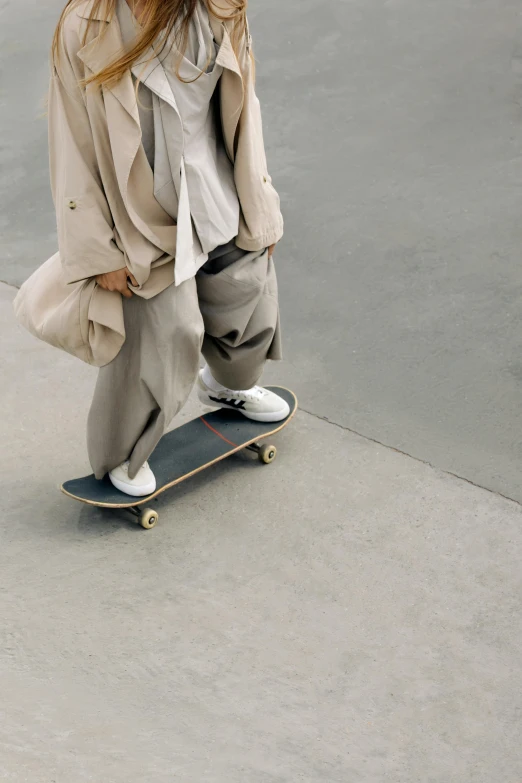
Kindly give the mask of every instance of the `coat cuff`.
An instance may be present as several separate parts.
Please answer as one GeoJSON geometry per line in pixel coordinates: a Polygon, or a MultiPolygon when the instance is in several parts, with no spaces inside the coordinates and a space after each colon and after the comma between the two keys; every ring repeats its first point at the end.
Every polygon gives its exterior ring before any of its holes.
{"type": "Polygon", "coordinates": [[[127,265],[124,254],[120,252],[108,258],[99,258],[92,257],[83,261],[66,262],[67,260],[62,261],[63,272],[66,283],[71,284],[95,277],[101,274],[106,274],[123,268],[127,265]]]}
{"type": "Polygon", "coordinates": [[[235,242],[239,248],[250,252],[259,251],[279,242],[283,238],[284,229],[283,218],[281,217],[276,226],[260,235],[253,237],[250,236],[240,229],[235,242]]]}

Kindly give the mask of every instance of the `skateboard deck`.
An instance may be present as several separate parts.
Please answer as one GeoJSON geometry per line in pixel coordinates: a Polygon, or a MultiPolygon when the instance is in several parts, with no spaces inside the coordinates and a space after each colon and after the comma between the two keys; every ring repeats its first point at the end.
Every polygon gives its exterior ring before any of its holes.
{"type": "Polygon", "coordinates": [[[243,449],[248,449],[256,452],[261,463],[270,463],[276,458],[276,448],[268,443],[261,443],[284,428],[295,415],[298,403],[294,393],[281,387],[267,387],[287,401],[290,407],[290,413],[287,418],[279,422],[264,423],[251,420],[234,410],[219,409],[192,420],[165,434],[149,459],[149,464],[156,477],[157,487],[154,493],[140,498],[127,495],[114,487],[107,475],[101,482],[92,475],[67,481],[61,487],[61,491],[68,496],[83,503],[97,507],[128,510],[138,517],[141,525],[147,529],[154,527],[158,520],[158,514],[155,510],[139,508],[164,492],[201,471],[243,449]]]}

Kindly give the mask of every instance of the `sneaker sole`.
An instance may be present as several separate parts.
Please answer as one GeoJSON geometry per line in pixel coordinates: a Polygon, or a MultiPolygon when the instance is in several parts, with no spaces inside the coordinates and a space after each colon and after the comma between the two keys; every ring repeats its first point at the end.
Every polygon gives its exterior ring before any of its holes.
{"type": "Polygon", "coordinates": [[[288,417],[290,410],[289,408],[283,412],[277,412],[254,414],[249,413],[243,410],[239,411],[242,415],[251,420],[258,421],[264,423],[276,423],[281,421],[288,417]]]}
{"type": "Polygon", "coordinates": [[[119,490],[124,493],[133,497],[145,497],[155,492],[156,488],[156,483],[147,485],[146,487],[137,487],[125,483],[114,477],[109,472],[109,477],[112,484],[119,490]]]}

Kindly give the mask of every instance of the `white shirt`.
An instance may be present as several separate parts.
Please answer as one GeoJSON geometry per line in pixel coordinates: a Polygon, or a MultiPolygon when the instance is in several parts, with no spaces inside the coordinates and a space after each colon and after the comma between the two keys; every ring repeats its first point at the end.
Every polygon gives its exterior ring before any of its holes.
{"type": "MultiPolygon", "coordinates": [[[[138,94],[143,146],[154,172],[154,195],[163,208],[177,221],[177,238],[175,272],[175,283],[179,284],[195,274],[206,261],[210,252],[234,239],[238,234],[240,209],[234,181],[234,170],[223,144],[217,106],[213,98],[223,70],[216,62],[219,53],[212,33],[205,4],[200,0],[190,24],[187,48],[183,57],[171,42],[147,63],[152,52],[132,67],[133,76],[142,80],[138,94]],[[181,80],[175,75],[178,64],[181,80]]],[[[118,0],[117,13],[124,44],[128,49],[135,39],[139,26],[126,1],[118,0]]]]}

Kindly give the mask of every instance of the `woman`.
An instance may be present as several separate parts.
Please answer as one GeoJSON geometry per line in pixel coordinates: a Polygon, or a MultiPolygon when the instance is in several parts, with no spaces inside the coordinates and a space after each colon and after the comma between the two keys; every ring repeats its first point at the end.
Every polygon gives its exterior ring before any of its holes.
{"type": "Polygon", "coordinates": [[[54,37],[49,101],[51,182],[56,209],[62,273],[68,285],[95,278],[98,288],[123,296],[124,343],[116,357],[100,369],[88,423],[88,452],[94,473],[99,480],[108,473],[116,488],[137,497],[152,493],[157,483],[147,461],[169,423],[186,401],[195,382],[200,400],[207,405],[233,409],[251,419],[276,422],[288,416],[288,404],[275,394],[256,385],[267,359],[281,359],[277,285],[272,256],[283,227],[278,198],[266,169],[259,104],[253,86],[253,61],[244,0],[69,0],[54,37]],[[207,363],[198,375],[200,350],[207,363]]]}

